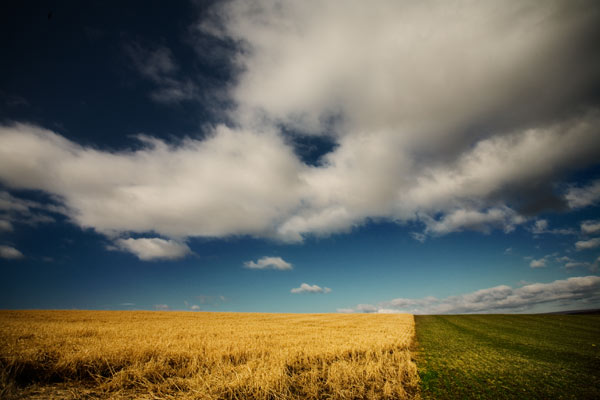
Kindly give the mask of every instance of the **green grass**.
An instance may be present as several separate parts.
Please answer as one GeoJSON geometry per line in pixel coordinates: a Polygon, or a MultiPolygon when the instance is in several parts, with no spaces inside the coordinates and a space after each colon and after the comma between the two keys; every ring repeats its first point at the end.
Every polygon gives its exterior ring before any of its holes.
{"type": "Polygon", "coordinates": [[[415,316],[418,350],[417,363],[421,380],[422,395],[424,399],[600,399],[600,315],[455,315],[451,316],[415,316]]]}

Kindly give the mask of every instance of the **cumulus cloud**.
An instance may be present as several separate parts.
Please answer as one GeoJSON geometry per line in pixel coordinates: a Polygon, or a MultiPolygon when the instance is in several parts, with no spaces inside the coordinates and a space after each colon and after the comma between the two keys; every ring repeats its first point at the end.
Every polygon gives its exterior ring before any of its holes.
{"type": "Polygon", "coordinates": [[[298,288],[293,288],[290,292],[295,294],[304,293],[321,293],[325,294],[330,292],[333,290],[327,287],[321,287],[315,284],[316,285],[310,285],[306,283],[302,283],[298,288]]]}
{"type": "MultiPolygon", "coordinates": [[[[230,94],[237,104],[232,116],[245,126],[263,126],[266,120],[309,133],[334,135],[338,148],[322,160],[326,168],[314,169],[306,177],[313,187],[321,188],[314,194],[313,207],[300,213],[281,229],[283,233],[324,232],[352,227],[366,217],[392,216],[401,219],[420,212],[452,211],[488,213],[501,193],[519,193],[519,207],[528,213],[544,207],[561,207],[561,200],[552,195],[549,184],[558,170],[593,163],[598,155],[599,141],[594,138],[595,126],[589,113],[556,122],[561,95],[564,103],[584,95],[587,84],[598,82],[598,75],[592,67],[567,84],[560,78],[591,54],[579,50],[592,46],[588,36],[596,21],[588,8],[555,1],[541,6],[533,1],[528,8],[517,2],[504,2],[502,8],[489,1],[460,7],[455,3],[403,3],[383,1],[368,5],[359,1],[323,4],[316,2],[284,3],[268,1],[231,1],[219,9],[220,25],[204,24],[211,33],[239,41],[244,47],[237,60],[243,72],[230,94]],[[554,94],[540,102],[530,90],[536,87],[554,94]],[[536,109],[521,114],[519,103],[536,104],[536,109]],[[575,52],[568,36],[583,46],[575,52]],[[567,152],[559,151],[554,141],[566,144],[567,152]],[[473,128],[473,124],[487,125],[486,129],[473,128]],[[546,69],[549,62],[557,68],[546,69]]],[[[482,223],[474,223],[475,229],[490,229],[482,223]]],[[[508,217],[506,228],[511,229],[516,223],[508,217]]],[[[499,224],[497,215],[487,215],[495,224],[499,224]]]]}
{"type": "Polygon", "coordinates": [[[565,196],[568,203],[571,208],[580,208],[598,204],[600,200],[600,180],[595,180],[586,186],[580,187],[570,187],[565,196]]]}
{"type": "Polygon", "coordinates": [[[92,227],[101,233],[112,234],[123,232],[155,232],[170,238],[190,236],[219,237],[237,234],[260,236],[274,236],[274,226],[298,206],[300,180],[298,174],[301,164],[281,137],[273,133],[256,133],[232,130],[223,126],[217,127],[213,135],[205,140],[184,139],[179,145],[171,146],[155,139],[140,137],[145,146],[138,150],[113,153],[80,146],[50,131],[26,125],[0,128],[0,179],[7,184],[19,188],[37,188],[60,196],[67,207],[66,211],[75,223],[83,227],[92,227]]]}
{"type": "Polygon", "coordinates": [[[542,259],[535,259],[530,262],[530,267],[533,268],[539,268],[546,267],[546,259],[544,258],[540,258],[542,259]]]}
{"type": "MultiPolygon", "coordinates": [[[[600,158],[600,114],[593,90],[600,87],[600,54],[595,49],[600,17],[598,2],[515,2],[438,3],[382,1],[283,2],[267,0],[217,2],[209,18],[198,23],[202,31],[239,46],[234,60],[236,77],[227,88],[230,126],[218,125],[208,128],[203,139],[187,138],[173,144],[140,135],[137,150],[104,151],[83,146],[43,128],[21,124],[0,127],[0,182],[11,189],[32,189],[48,192],[65,205],[64,213],[76,224],[113,237],[148,232],[178,241],[196,236],[213,238],[240,235],[299,242],[306,236],[346,232],[370,220],[419,221],[423,227],[416,240],[468,229],[484,232],[499,229],[509,233],[542,210],[581,206],[582,196],[572,187],[566,194],[554,192],[566,172],[591,166],[600,158]],[[299,159],[292,135],[322,135],[334,144],[313,166],[299,159]]],[[[172,53],[167,48],[130,45],[133,65],[171,102],[188,98],[172,53]],[[170,87],[178,95],[163,94],[170,87]]]]}
{"type": "Polygon", "coordinates": [[[581,224],[581,232],[584,234],[588,235],[593,234],[600,233],[600,220],[586,220],[588,221],[583,221],[581,224]]]}
{"type": "Polygon", "coordinates": [[[9,259],[19,259],[24,258],[24,255],[17,249],[13,247],[5,245],[0,245],[0,258],[9,259]]]}
{"type": "Polygon", "coordinates": [[[117,249],[132,253],[138,257],[141,260],[147,261],[152,260],[173,260],[182,258],[189,254],[191,251],[185,243],[178,242],[174,240],[167,240],[159,238],[141,238],[137,239],[131,238],[126,239],[117,239],[115,242],[117,249]]]}
{"type": "Polygon", "coordinates": [[[151,48],[147,48],[136,42],[130,42],[125,47],[125,51],[131,62],[133,67],[145,78],[153,82],[157,88],[149,95],[153,100],[160,103],[177,103],[186,100],[197,98],[198,94],[198,87],[189,79],[181,79],[177,77],[179,68],[174,59],[171,50],[164,46],[158,46],[151,48]]]}
{"type": "Polygon", "coordinates": [[[244,267],[251,269],[267,269],[288,270],[292,270],[292,264],[287,262],[280,257],[271,257],[265,256],[256,261],[248,261],[244,263],[244,267]]]}
{"type": "Polygon", "coordinates": [[[165,304],[155,304],[154,307],[155,310],[160,311],[169,311],[170,309],[169,305],[165,304]]]}
{"type": "Polygon", "coordinates": [[[549,283],[534,283],[515,288],[504,285],[478,290],[474,292],[440,299],[433,297],[419,298],[421,299],[399,298],[382,302],[376,305],[360,304],[352,309],[356,312],[385,313],[394,312],[405,312],[417,314],[449,314],[472,313],[511,312],[525,312],[540,304],[549,304],[573,308],[583,306],[596,305],[600,303],[600,276],[586,276],[584,277],[572,277],[565,280],[559,280],[549,283]]]}
{"type": "Polygon", "coordinates": [[[201,307],[197,305],[191,305],[190,308],[190,310],[195,311],[200,311],[201,309],[201,307]]]}
{"type": "Polygon", "coordinates": [[[577,241],[575,244],[576,249],[579,250],[586,250],[595,248],[600,246],[600,238],[591,238],[593,239],[577,241]]]}
{"type": "Polygon", "coordinates": [[[407,142],[414,145],[426,143],[428,147],[433,136],[438,136],[440,148],[449,143],[442,133],[472,123],[474,116],[499,117],[496,113],[515,107],[514,98],[531,105],[528,99],[537,99],[536,105],[526,113],[533,116],[541,109],[554,108],[561,95],[571,98],[585,90],[586,80],[598,77],[593,67],[581,68],[578,78],[565,82],[562,78],[583,59],[597,59],[595,55],[585,53],[594,45],[588,36],[598,17],[591,12],[596,4],[574,5],[560,1],[544,3],[503,2],[502,7],[491,1],[472,3],[408,3],[383,0],[367,4],[360,1],[329,2],[325,4],[319,1],[285,2],[266,0],[251,1],[239,0],[222,5],[211,19],[201,23],[207,31],[242,44],[243,48],[236,61],[243,71],[237,84],[231,90],[231,95],[239,105],[236,117],[254,122],[261,116],[317,133],[331,130],[331,116],[342,114],[345,118],[335,132],[398,130],[407,132],[407,142]],[[548,96],[542,99],[534,96],[536,88],[545,90],[548,96]],[[573,39],[583,47],[573,49],[573,39]],[[555,68],[544,68],[550,62],[555,68]]]}

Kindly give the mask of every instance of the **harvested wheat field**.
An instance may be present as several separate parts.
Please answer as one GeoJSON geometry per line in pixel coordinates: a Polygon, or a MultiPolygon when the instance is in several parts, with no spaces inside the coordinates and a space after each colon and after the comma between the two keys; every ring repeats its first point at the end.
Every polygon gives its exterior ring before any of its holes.
{"type": "Polygon", "coordinates": [[[0,311],[0,366],[2,371],[0,398],[147,398],[222,399],[404,399],[417,397],[418,374],[409,349],[415,336],[413,315],[272,314],[104,311],[0,311]]]}

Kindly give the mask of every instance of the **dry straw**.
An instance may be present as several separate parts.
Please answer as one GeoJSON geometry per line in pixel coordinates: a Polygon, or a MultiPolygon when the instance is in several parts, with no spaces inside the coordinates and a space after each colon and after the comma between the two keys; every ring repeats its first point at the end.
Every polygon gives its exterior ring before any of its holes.
{"type": "Polygon", "coordinates": [[[59,311],[0,311],[0,358],[1,378],[0,397],[59,398],[149,398],[219,399],[403,399],[416,397],[418,377],[415,365],[411,359],[410,347],[414,336],[413,315],[272,314],[158,312],[59,311]]]}

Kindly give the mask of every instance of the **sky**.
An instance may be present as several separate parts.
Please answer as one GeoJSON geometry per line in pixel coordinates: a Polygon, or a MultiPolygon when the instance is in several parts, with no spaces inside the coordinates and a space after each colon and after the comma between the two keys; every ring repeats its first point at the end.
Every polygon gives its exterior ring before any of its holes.
{"type": "Polygon", "coordinates": [[[88,2],[71,1],[2,2],[0,30],[0,309],[82,309],[329,313],[521,313],[600,308],[600,4],[596,1],[283,1],[273,0],[88,2]]]}

